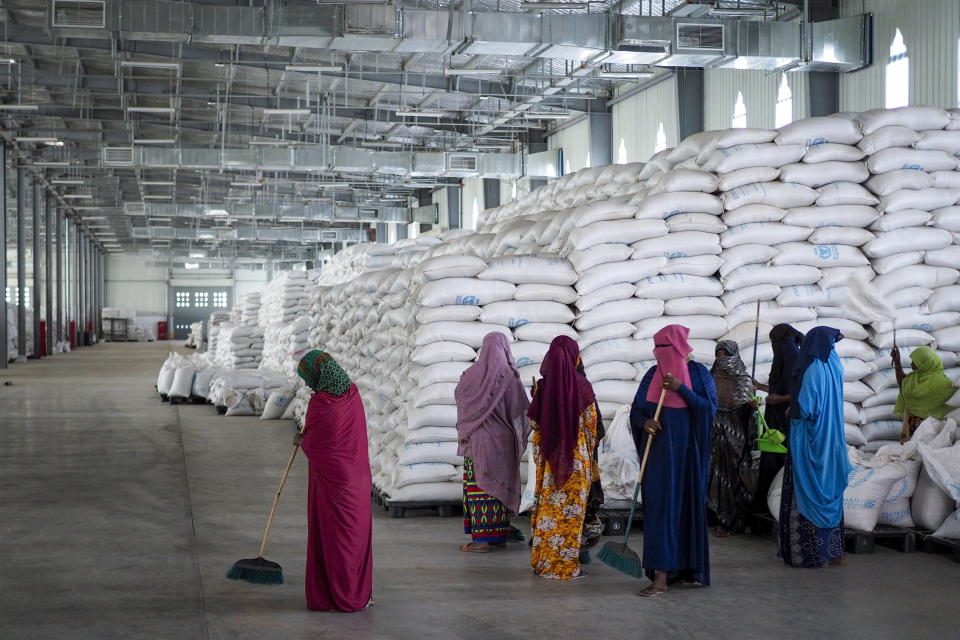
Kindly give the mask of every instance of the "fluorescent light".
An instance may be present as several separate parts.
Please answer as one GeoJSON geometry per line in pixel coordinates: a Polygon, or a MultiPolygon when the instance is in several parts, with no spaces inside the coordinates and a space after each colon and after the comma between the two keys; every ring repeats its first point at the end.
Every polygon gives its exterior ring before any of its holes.
{"type": "Polygon", "coordinates": [[[16,64],[17,62],[15,59],[11,58],[0,58],[0,64],[16,64]]]}
{"type": "Polygon", "coordinates": [[[203,258],[207,257],[207,253],[204,251],[191,251],[187,254],[189,258],[203,258]]]}
{"type": "Polygon", "coordinates": [[[140,185],[147,186],[175,186],[175,181],[150,180],[142,180],[140,185]]]}
{"type": "Polygon", "coordinates": [[[465,75],[499,75],[502,70],[498,69],[468,68],[444,68],[444,75],[450,76],[465,75]]]}
{"type": "Polygon", "coordinates": [[[264,185],[260,182],[250,182],[234,181],[230,183],[230,186],[239,187],[245,187],[258,188],[264,185]]]}
{"type": "Polygon", "coordinates": [[[0,110],[24,110],[35,111],[39,109],[39,105],[35,104],[21,104],[0,104],[0,110]]]}
{"type": "Polygon", "coordinates": [[[444,112],[440,111],[426,111],[404,110],[396,110],[395,115],[402,117],[440,117],[444,116],[444,112]]]}
{"type": "MultiPolygon", "coordinates": [[[[98,220],[108,220],[107,216],[82,216],[83,221],[98,220]]],[[[88,209],[83,207],[77,207],[78,210],[83,209],[88,209]]],[[[93,210],[93,207],[89,208],[93,210]]]]}
{"type": "Polygon", "coordinates": [[[294,64],[285,66],[285,71],[308,72],[343,72],[343,65],[314,65],[294,64]]]}
{"type": "Polygon", "coordinates": [[[52,179],[50,184],[59,185],[82,185],[86,182],[82,179],[72,179],[61,178],[57,179],[52,179]]]}
{"type": "Polygon", "coordinates": [[[205,209],[205,215],[210,216],[222,217],[230,215],[228,211],[224,209],[218,209],[213,208],[213,209],[205,209]]]}
{"type": "Polygon", "coordinates": [[[500,145],[492,144],[474,144],[474,148],[481,150],[510,150],[511,146],[507,144],[500,145]]]}
{"type": "Polygon", "coordinates": [[[171,107],[146,107],[130,106],[125,110],[129,113],[142,113],[165,114],[171,115],[175,113],[175,108],[171,107]]]}
{"type": "Polygon", "coordinates": [[[654,77],[655,73],[652,71],[605,71],[601,70],[598,74],[598,77],[607,78],[634,79],[645,79],[654,77]]]}
{"type": "Polygon", "coordinates": [[[154,69],[175,69],[179,70],[181,67],[181,62],[162,62],[146,61],[124,60],[120,62],[121,67],[151,68],[154,69]]]}
{"type": "Polygon", "coordinates": [[[63,194],[63,199],[80,199],[87,200],[93,198],[93,194],[63,194]]]}
{"type": "Polygon", "coordinates": [[[295,141],[285,140],[253,140],[248,142],[250,146],[289,146],[295,144],[295,141]]]}
{"type": "MultiPolygon", "coordinates": [[[[99,211],[103,207],[93,206],[75,206],[71,207],[76,211],[99,211]]],[[[86,220],[92,220],[97,219],[101,220],[105,220],[108,218],[105,216],[84,216],[83,219],[86,220]]]]}
{"type": "Polygon", "coordinates": [[[18,136],[14,139],[18,142],[33,143],[53,143],[58,142],[58,138],[50,136],[18,136]]]}
{"type": "Polygon", "coordinates": [[[361,143],[361,146],[366,147],[380,147],[399,148],[403,146],[401,142],[377,141],[365,141],[361,143]]]}
{"type": "Polygon", "coordinates": [[[133,143],[136,144],[146,145],[153,144],[173,144],[177,141],[174,139],[142,139],[134,138],[133,143]]]}
{"type": "Polygon", "coordinates": [[[565,2],[551,2],[547,1],[541,2],[531,2],[523,1],[521,3],[521,7],[528,10],[551,9],[571,9],[582,10],[588,8],[588,3],[574,2],[567,3],[565,2]]]}
{"type": "Polygon", "coordinates": [[[294,109],[272,108],[265,108],[263,111],[265,116],[307,116],[311,114],[311,110],[307,109],[294,109]]]}
{"type": "Polygon", "coordinates": [[[569,118],[572,114],[564,112],[531,112],[527,111],[522,113],[522,117],[529,119],[542,119],[561,120],[569,118]]]}
{"type": "Polygon", "coordinates": [[[251,196],[225,196],[223,200],[232,201],[236,201],[241,202],[251,200],[251,196]]]}
{"type": "Polygon", "coordinates": [[[199,263],[193,263],[188,262],[184,263],[184,268],[187,269],[199,269],[200,266],[199,263]]]}
{"type": "Polygon", "coordinates": [[[48,142],[44,143],[48,146],[61,147],[65,146],[65,142],[57,140],[59,141],[48,142]]]}
{"type": "Polygon", "coordinates": [[[332,182],[328,183],[317,183],[318,188],[345,188],[350,186],[350,184],[346,182],[332,182]]]}
{"type": "Polygon", "coordinates": [[[166,194],[167,195],[161,194],[146,194],[142,196],[143,199],[160,200],[167,200],[172,198],[172,195],[166,194]]]}
{"type": "Polygon", "coordinates": [[[35,161],[33,166],[48,167],[69,167],[70,163],[66,161],[35,161]]]}

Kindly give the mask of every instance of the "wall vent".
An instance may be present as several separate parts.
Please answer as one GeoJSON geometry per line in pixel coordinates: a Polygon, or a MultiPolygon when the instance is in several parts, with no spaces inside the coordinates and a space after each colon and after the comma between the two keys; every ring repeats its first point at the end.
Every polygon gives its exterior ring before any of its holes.
{"type": "Polygon", "coordinates": [[[722,52],[724,48],[724,26],[720,24],[677,23],[677,49],[689,49],[706,50],[722,52]]]}
{"type": "Polygon", "coordinates": [[[52,0],[52,24],[53,28],[100,29],[106,28],[106,0],[52,0]]]}
{"type": "Polygon", "coordinates": [[[134,150],[133,147],[105,147],[103,150],[103,162],[105,165],[122,166],[128,166],[133,165],[134,161],[133,154],[134,150]]]}
{"type": "Polygon", "coordinates": [[[452,153],[448,155],[448,171],[477,171],[478,159],[476,155],[456,154],[452,153]]]}

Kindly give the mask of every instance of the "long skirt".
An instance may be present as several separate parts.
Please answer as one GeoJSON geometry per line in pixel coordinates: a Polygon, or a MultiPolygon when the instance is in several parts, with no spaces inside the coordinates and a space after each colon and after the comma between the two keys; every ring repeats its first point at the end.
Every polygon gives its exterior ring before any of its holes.
{"type": "Polygon", "coordinates": [[[472,536],[473,542],[495,544],[504,543],[508,541],[510,521],[509,513],[505,506],[498,500],[482,491],[476,483],[472,458],[464,458],[463,488],[464,532],[472,536]]]}
{"type": "Polygon", "coordinates": [[[711,457],[708,498],[708,507],[715,515],[720,526],[731,532],[741,532],[745,527],[752,507],[754,481],[753,458],[753,430],[750,407],[729,411],[721,409],[717,411],[711,432],[711,457]]]}
{"type": "Polygon", "coordinates": [[[843,536],[844,525],[842,517],[838,526],[830,528],[818,528],[798,511],[795,498],[791,456],[788,451],[785,462],[781,498],[778,545],[778,555],[789,565],[802,568],[820,568],[826,566],[830,560],[845,556],[843,536]]]}

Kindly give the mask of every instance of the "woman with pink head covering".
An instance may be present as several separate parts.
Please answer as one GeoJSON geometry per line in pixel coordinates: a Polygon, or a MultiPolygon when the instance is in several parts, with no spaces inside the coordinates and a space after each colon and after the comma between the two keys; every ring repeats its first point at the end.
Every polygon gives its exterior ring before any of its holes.
{"type": "Polygon", "coordinates": [[[676,581],[706,585],[710,584],[706,509],[710,446],[710,431],[717,405],[716,392],[713,379],[706,367],[690,360],[692,349],[686,340],[690,330],[679,325],[668,325],[654,335],[656,366],[650,369],[642,380],[631,409],[631,426],[638,451],[644,451],[648,437],[653,439],[641,490],[644,518],[643,564],[652,583],[640,592],[642,596],[653,597],[666,592],[670,583],[676,581]],[[659,420],[653,419],[662,392],[665,398],[659,420]]]}
{"type": "Polygon", "coordinates": [[[503,333],[493,332],[485,336],[477,363],[463,372],[455,392],[458,418],[457,424],[459,445],[458,454],[464,456],[464,531],[472,536],[472,541],[460,547],[462,552],[488,552],[491,546],[506,543],[511,533],[509,514],[518,512],[521,494],[520,459],[526,447],[530,428],[526,415],[529,404],[506,338],[503,333]]]}

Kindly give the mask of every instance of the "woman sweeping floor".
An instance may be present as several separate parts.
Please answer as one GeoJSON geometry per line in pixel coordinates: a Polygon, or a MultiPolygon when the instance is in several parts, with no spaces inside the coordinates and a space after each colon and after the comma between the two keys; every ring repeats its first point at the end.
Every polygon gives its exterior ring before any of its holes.
{"type": "Polygon", "coordinates": [[[643,564],[652,583],[640,592],[642,596],[654,597],[666,592],[669,583],[677,581],[710,585],[710,578],[706,502],[710,431],[717,404],[714,381],[705,367],[689,360],[692,349],[687,342],[688,328],[670,324],[654,335],[656,364],[643,378],[631,408],[631,427],[638,452],[644,451],[648,437],[653,437],[648,463],[641,488],[644,511],[643,564]],[[653,420],[661,392],[666,391],[659,421],[653,420]]]}
{"type": "Polygon", "coordinates": [[[955,409],[946,404],[956,390],[950,380],[944,373],[942,362],[934,350],[926,346],[920,346],[910,352],[911,366],[912,371],[904,376],[899,350],[895,348],[890,352],[900,390],[894,410],[895,415],[903,417],[903,429],[901,435],[901,444],[909,440],[920,423],[927,417],[933,417],[940,420],[955,409]]]}
{"type": "Polygon", "coordinates": [[[308,542],[305,587],[308,610],[357,612],[372,604],[372,518],[370,497],[372,486],[368,455],[367,432],[363,405],[358,391],[345,372],[328,353],[314,349],[299,361],[298,374],[314,392],[308,406],[302,438],[297,438],[309,461],[308,510],[308,542]]]}
{"type": "MultiPolygon", "coordinates": [[[[793,372],[799,353],[799,347],[804,335],[788,324],[778,324],[771,329],[769,335],[773,352],[773,359],[767,386],[754,380],[755,388],[768,393],[765,402],[765,420],[769,428],[779,430],[789,439],[789,420],[787,416],[790,400],[790,390],[793,372]]],[[[768,509],[767,496],[770,487],[776,475],[784,465],[785,453],[761,452],[757,486],[754,503],[756,511],[766,513],[768,509]]]]}
{"type": "Polygon", "coordinates": [[[753,399],[754,385],[739,354],[738,345],[733,341],[722,341],[717,344],[714,364],[710,371],[715,383],[718,405],[710,435],[711,453],[708,498],[708,507],[713,513],[717,522],[715,533],[718,537],[726,537],[731,532],[743,532],[750,514],[754,488],[753,452],[756,433],[754,414],[757,404],[753,399]]]}
{"type": "Polygon", "coordinates": [[[829,564],[846,565],[843,538],[843,495],[851,468],[846,451],[843,414],[843,369],[833,345],[843,337],[835,328],[817,326],[807,334],[802,343],[793,375],[790,410],[790,439],[784,469],[779,524],[778,555],[788,564],[795,567],[819,568],[829,564]]]}
{"type": "Polygon", "coordinates": [[[577,370],[579,351],[577,344],[568,336],[559,336],[553,340],[540,368],[543,378],[534,390],[533,400],[528,413],[534,433],[533,441],[536,466],[535,500],[531,513],[532,545],[531,566],[538,575],[545,578],[566,580],[583,576],[579,560],[583,528],[590,486],[597,469],[593,454],[596,442],[598,417],[594,405],[595,397],[591,384],[577,370]]]}
{"type": "Polygon", "coordinates": [[[488,552],[491,545],[503,545],[510,536],[510,513],[518,514],[521,494],[520,460],[526,447],[530,428],[526,414],[529,404],[506,338],[501,332],[485,335],[477,363],[464,371],[455,391],[458,418],[457,425],[459,443],[458,454],[464,457],[464,531],[472,536],[472,541],[459,548],[466,552],[488,552]]]}

